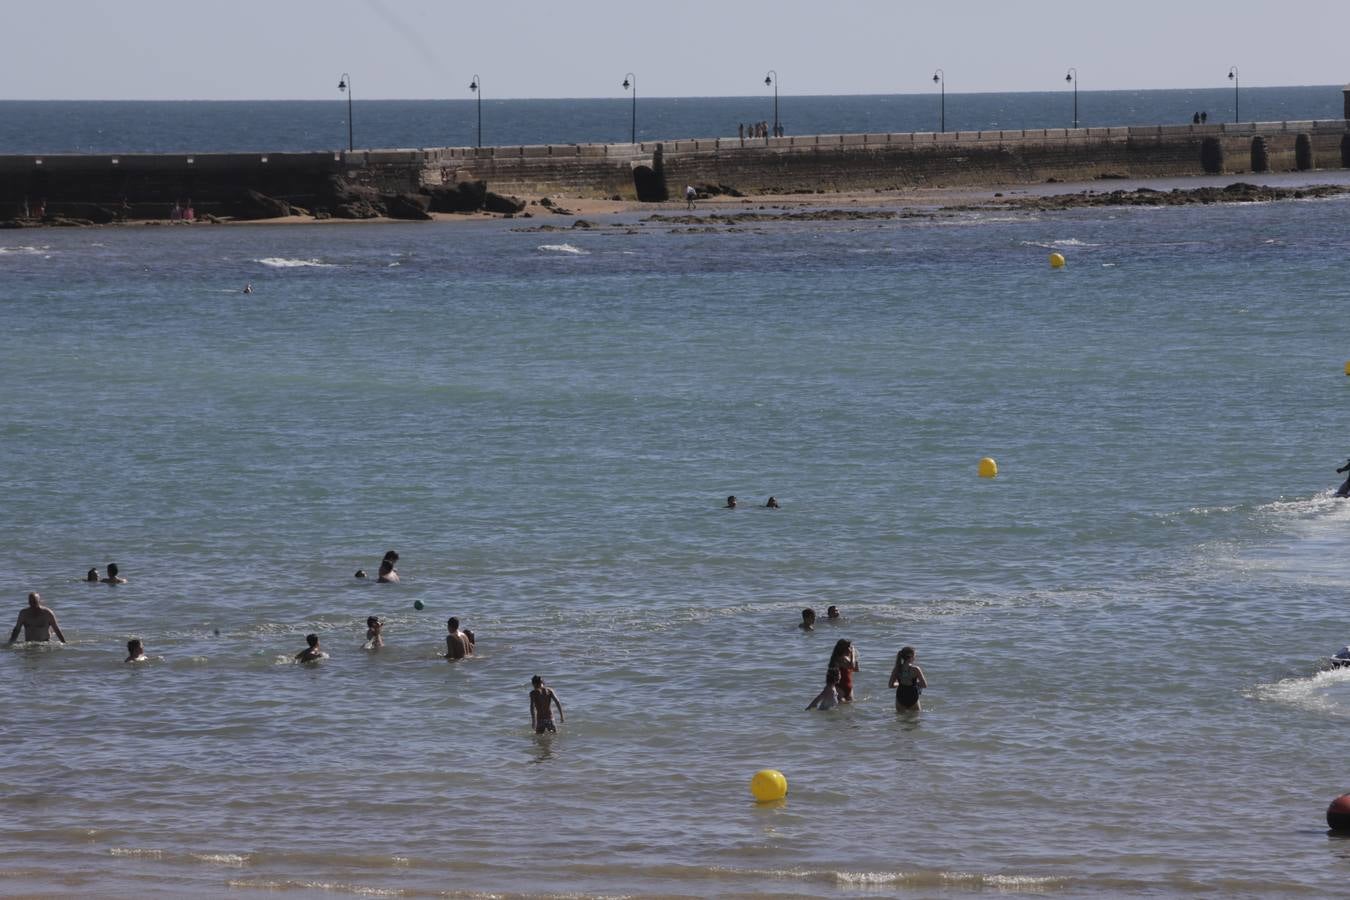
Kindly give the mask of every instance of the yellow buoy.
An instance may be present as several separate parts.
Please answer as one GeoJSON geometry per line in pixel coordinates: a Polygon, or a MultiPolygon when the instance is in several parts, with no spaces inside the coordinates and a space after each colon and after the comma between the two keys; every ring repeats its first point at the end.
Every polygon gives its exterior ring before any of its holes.
{"type": "Polygon", "coordinates": [[[1064,267],[1066,261],[1064,256],[1057,252],[1051,252],[1049,255],[1049,263],[1052,269],[1060,269],[1064,267]]]}
{"type": "Polygon", "coordinates": [[[996,461],[992,458],[986,457],[979,460],[978,467],[978,475],[982,478],[993,478],[997,476],[998,472],[998,467],[996,461]]]}
{"type": "Polygon", "coordinates": [[[1350,377],[1350,361],[1347,361],[1345,365],[1345,374],[1350,377]]]}
{"type": "Polygon", "coordinates": [[[757,802],[770,802],[783,799],[787,792],[787,781],[782,772],[772,769],[765,769],[755,773],[750,782],[750,791],[757,802]]]}

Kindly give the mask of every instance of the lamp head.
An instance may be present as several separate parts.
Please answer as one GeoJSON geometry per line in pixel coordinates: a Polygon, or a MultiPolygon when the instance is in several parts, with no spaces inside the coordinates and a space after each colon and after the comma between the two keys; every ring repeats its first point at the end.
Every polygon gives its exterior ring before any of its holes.
{"type": "Polygon", "coordinates": [[[768,86],[772,84],[772,80],[770,76],[766,75],[764,82],[765,85],[768,86]]]}
{"type": "Polygon", "coordinates": [[[1230,69],[1230,70],[1227,75],[1228,79],[1233,80],[1235,78],[1235,74],[1233,70],[1230,69]]]}
{"type": "Polygon", "coordinates": [[[1072,73],[1066,73],[1065,80],[1066,82],[1070,82],[1073,81],[1073,77],[1072,73]]]}
{"type": "Polygon", "coordinates": [[[625,90],[629,89],[630,85],[629,79],[625,78],[622,84],[622,86],[625,90]]]}
{"type": "Polygon", "coordinates": [[[339,80],[338,90],[344,92],[347,90],[347,82],[345,77],[339,80]]]}
{"type": "Polygon", "coordinates": [[[477,81],[478,80],[474,79],[469,86],[470,91],[477,91],[479,86],[477,81]]]}

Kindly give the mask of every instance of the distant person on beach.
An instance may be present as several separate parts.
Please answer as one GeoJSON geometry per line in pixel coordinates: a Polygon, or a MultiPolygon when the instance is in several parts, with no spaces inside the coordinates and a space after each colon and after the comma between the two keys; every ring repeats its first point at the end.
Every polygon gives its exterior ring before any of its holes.
{"type": "Polygon", "coordinates": [[[695,202],[697,198],[697,190],[691,185],[687,185],[685,192],[685,197],[687,204],[687,209],[691,210],[695,208],[695,202]]]}
{"type": "Polygon", "coordinates": [[[913,664],[915,657],[914,647],[906,646],[901,649],[897,655],[897,659],[889,680],[889,686],[896,689],[895,701],[897,710],[920,710],[920,692],[927,687],[926,680],[921,669],[913,664]]]}
{"type": "Polygon", "coordinates": [[[128,655],[124,661],[128,663],[135,662],[143,662],[149,660],[144,651],[143,642],[139,639],[133,639],[127,642],[128,655]]]}
{"type": "MultiPolygon", "coordinates": [[[[1350,497],[1350,474],[1348,474],[1346,479],[1336,491],[1335,496],[1339,498],[1345,498],[1350,497]]],[[[1345,465],[1335,470],[1338,473],[1350,473],[1350,459],[1345,465]]]]}
{"type": "Polygon", "coordinates": [[[459,621],[457,617],[451,617],[447,619],[446,656],[447,660],[457,660],[474,655],[475,640],[471,631],[461,630],[459,621]]]}
{"type": "Polygon", "coordinates": [[[838,687],[840,680],[840,671],[833,667],[827,668],[825,688],[807,705],[806,710],[818,709],[824,711],[837,707],[841,702],[840,693],[838,687]]]}
{"type": "Polygon", "coordinates": [[[98,569],[95,567],[88,570],[85,581],[89,583],[98,583],[101,579],[98,569]]]}
{"type": "Polygon", "coordinates": [[[797,627],[804,631],[810,631],[814,630],[814,626],[816,619],[816,612],[810,607],[802,609],[801,614],[802,621],[797,627]]]}
{"type": "Polygon", "coordinates": [[[54,632],[59,641],[64,644],[66,641],[53,612],[42,604],[40,594],[32,591],[27,598],[27,607],[19,612],[15,626],[7,642],[12,645],[16,640],[20,630],[23,629],[25,642],[50,642],[50,634],[54,632]]]}
{"type": "Polygon", "coordinates": [[[842,639],[836,642],[828,666],[839,670],[838,690],[841,702],[848,703],[853,701],[853,673],[859,670],[859,661],[857,652],[850,640],[842,639]]]}
{"type": "Polygon", "coordinates": [[[1207,121],[1207,111],[1202,111],[1200,114],[1201,120],[1201,124],[1205,124],[1207,121]]]}
{"type": "Polygon", "coordinates": [[[538,735],[546,732],[556,733],[557,729],[552,718],[550,705],[556,705],[558,713],[558,721],[561,723],[565,721],[561,704],[555,692],[550,688],[546,686],[541,676],[535,674],[531,680],[533,688],[530,693],[531,726],[538,735]]]}
{"type": "Polygon", "coordinates": [[[297,662],[306,663],[315,662],[327,656],[320,647],[319,638],[317,634],[310,633],[306,637],[307,647],[298,653],[294,657],[297,662]]]}
{"type": "Polygon", "coordinates": [[[735,495],[731,495],[727,497],[725,506],[722,508],[729,509],[737,508],[737,499],[735,495]]]}
{"type": "Polygon", "coordinates": [[[775,496],[770,496],[766,502],[765,507],[771,509],[776,509],[780,508],[779,502],[777,501],[775,496]]]}
{"type": "Polygon", "coordinates": [[[836,605],[830,605],[827,609],[827,621],[834,623],[838,623],[842,621],[842,617],[836,605]]]}
{"type": "Polygon", "coordinates": [[[742,142],[745,137],[745,126],[743,122],[738,124],[738,137],[742,142]]]}
{"type": "Polygon", "coordinates": [[[116,563],[109,563],[106,568],[107,576],[101,579],[102,583],[113,585],[118,584],[127,584],[127,579],[118,576],[119,569],[116,563]]]}
{"type": "Polygon", "coordinates": [[[1197,125],[1200,124],[1200,114],[1198,111],[1194,113],[1192,123],[1197,125]]]}
{"type": "Polygon", "coordinates": [[[383,646],[382,631],[383,622],[376,616],[369,616],[367,620],[367,626],[366,639],[363,649],[372,650],[381,648],[383,646]]]}

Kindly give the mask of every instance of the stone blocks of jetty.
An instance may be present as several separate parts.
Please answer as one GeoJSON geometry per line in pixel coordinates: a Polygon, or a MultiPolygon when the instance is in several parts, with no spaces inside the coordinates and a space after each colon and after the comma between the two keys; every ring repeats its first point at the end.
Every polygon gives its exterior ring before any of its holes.
{"type": "Polygon", "coordinates": [[[251,220],[283,217],[428,219],[433,213],[520,212],[525,206],[518,198],[561,195],[653,201],[682,196],[685,184],[733,196],[907,189],[921,187],[972,187],[1102,179],[1350,168],[1350,126],[1345,119],[1328,121],[913,133],[790,136],[755,140],[720,138],[624,144],[583,144],[298,153],[36,155],[0,156],[0,221],[23,225],[56,218],[97,224],[136,219],[175,219],[175,209],[192,208],[196,220],[251,220]]]}

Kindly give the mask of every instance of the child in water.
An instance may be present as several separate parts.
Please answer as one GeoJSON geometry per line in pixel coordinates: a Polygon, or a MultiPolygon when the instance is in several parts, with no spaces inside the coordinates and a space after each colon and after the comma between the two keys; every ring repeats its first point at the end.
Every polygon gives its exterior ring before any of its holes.
{"type": "Polygon", "coordinates": [[[919,698],[921,691],[927,687],[926,680],[921,669],[912,663],[916,655],[914,648],[907,646],[901,649],[897,655],[896,663],[889,680],[889,686],[896,689],[896,710],[917,711],[921,709],[919,698]]]}
{"type": "Polygon", "coordinates": [[[376,616],[368,616],[367,623],[366,641],[362,649],[372,650],[377,649],[383,646],[382,633],[383,622],[376,616]]]}
{"type": "Polygon", "coordinates": [[[306,636],[307,647],[303,650],[295,655],[295,661],[303,663],[317,662],[327,656],[320,648],[318,635],[311,633],[306,636]]]}
{"type": "Polygon", "coordinates": [[[128,657],[123,662],[143,662],[149,660],[144,651],[142,640],[138,639],[131,639],[127,644],[128,657]]]}
{"type": "Polygon", "coordinates": [[[807,711],[814,709],[825,711],[840,705],[840,695],[837,687],[840,679],[840,670],[831,666],[827,671],[825,687],[811,702],[806,708],[807,711]]]}

